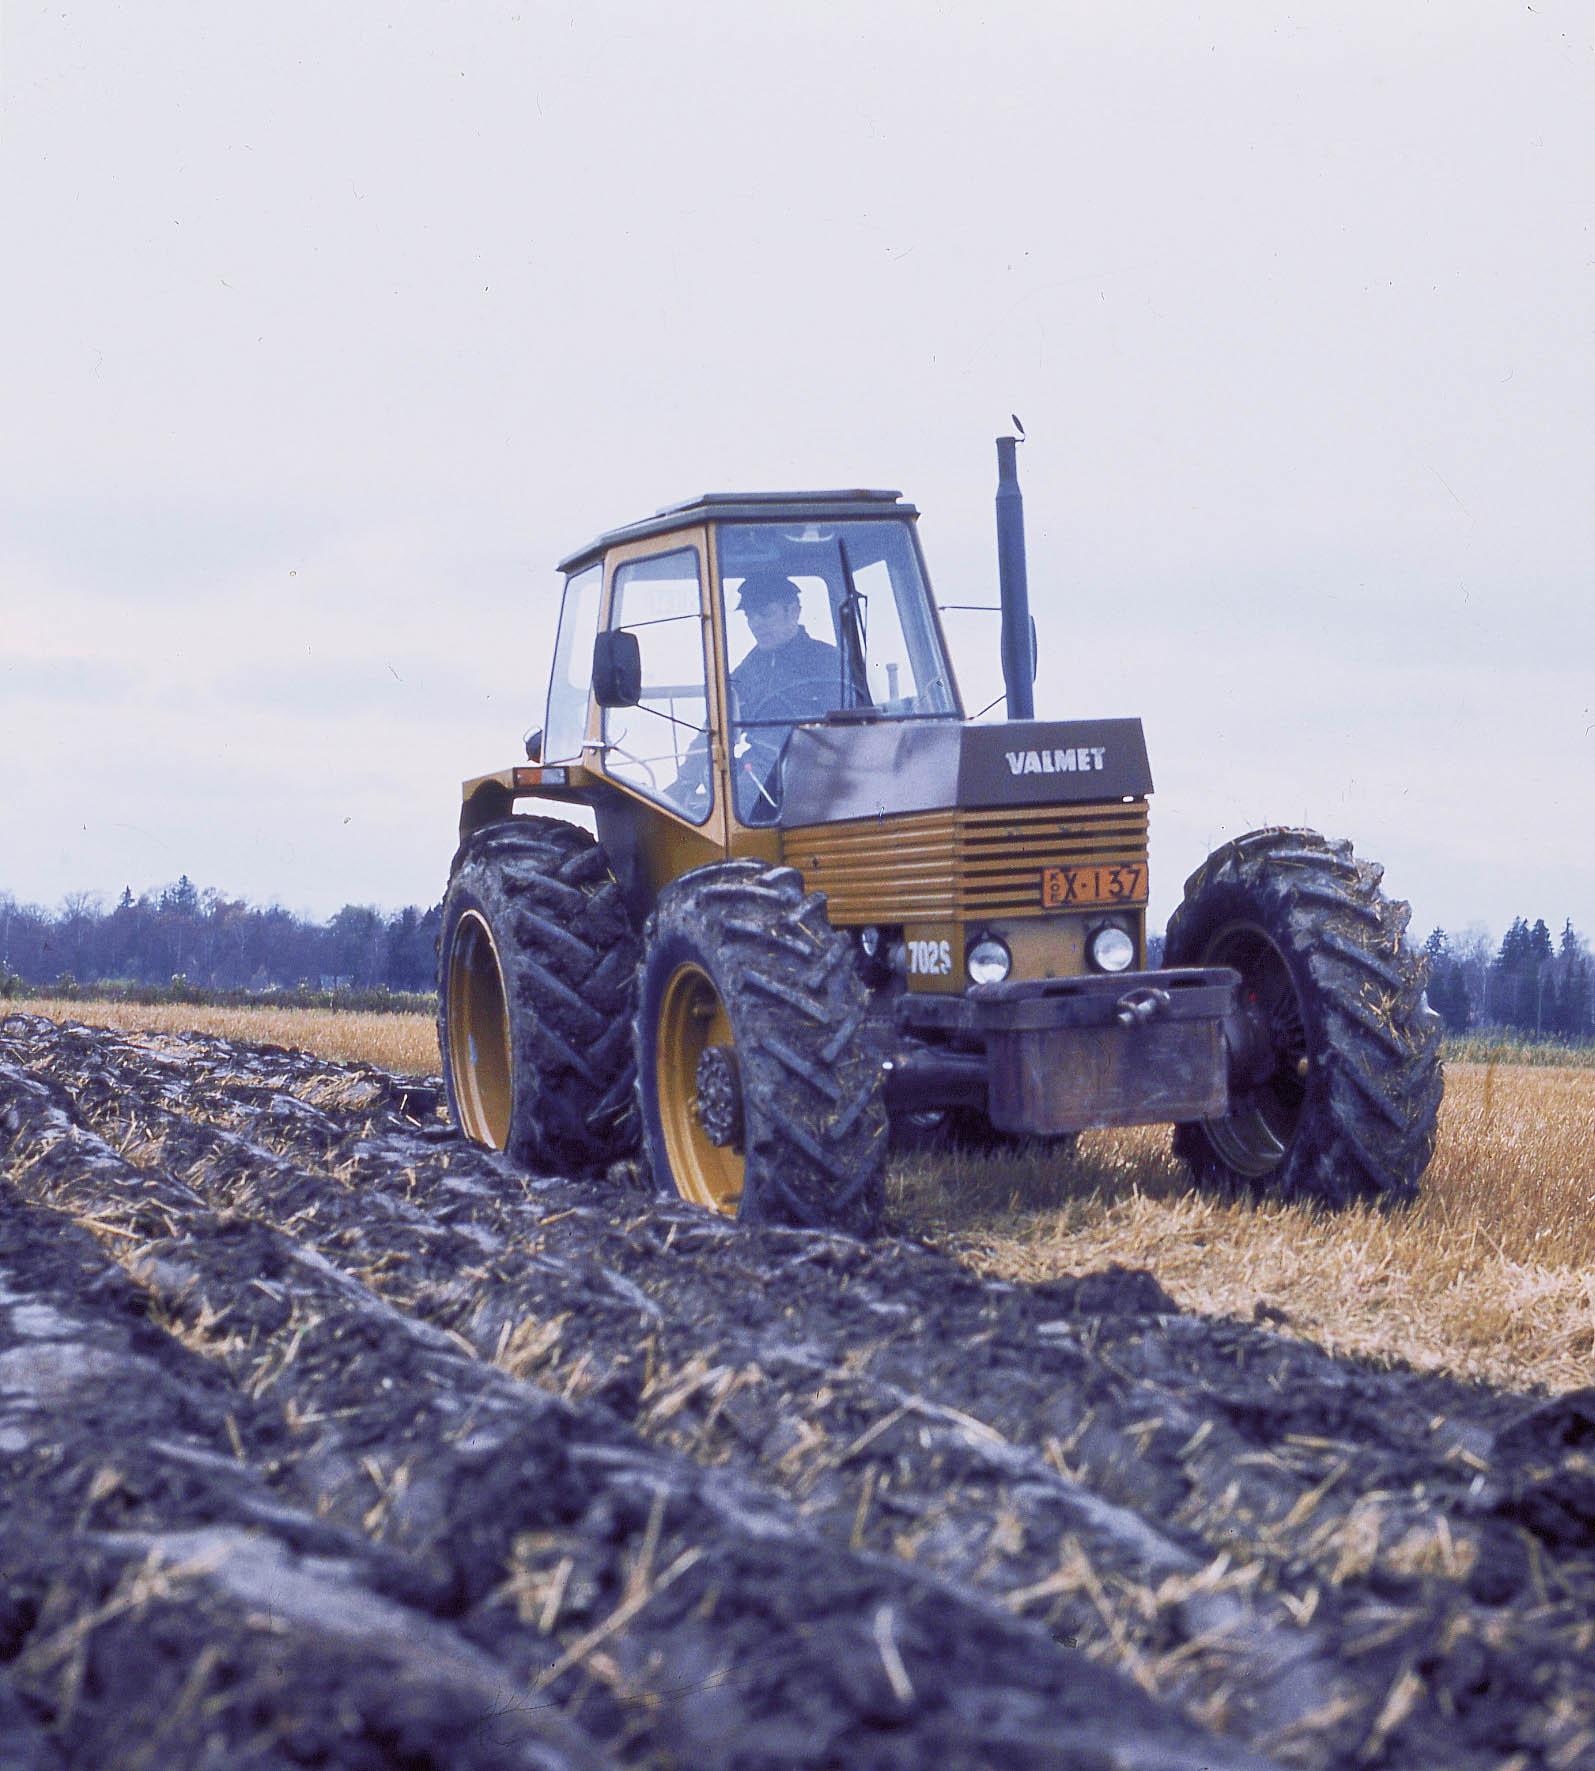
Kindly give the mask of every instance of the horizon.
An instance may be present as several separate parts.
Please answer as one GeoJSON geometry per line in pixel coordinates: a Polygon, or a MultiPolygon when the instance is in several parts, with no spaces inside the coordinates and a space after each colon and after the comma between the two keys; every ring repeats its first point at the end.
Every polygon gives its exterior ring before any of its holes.
{"type": "MultiPolygon", "coordinates": [[[[350,909],[371,912],[388,922],[412,911],[424,916],[441,909],[442,899],[386,904],[371,900],[348,900],[321,914],[283,903],[280,898],[258,899],[224,888],[193,881],[185,872],[178,879],[155,882],[138,891],[129,883],[117,889],[70,891],[51,904],[22,898],[0,881],[0,908],[21,912],[36,911],[58,921],[66,916],[74,899],[83,899],[97,916],[115,910],[124,890],[132,893],[135,904],[158,899],[188,879],[201,903],[210,895],[251,912],[284,911],[302,924],[323,927],[341,912],[350,909]]],[[[1456,925],[1431,924],[1421,928],[1415,910],[1406,938],[1416,950],[1436,931],[1454,942],[1482,938],[1498,949],[1513,925],[1520,921],[1531,929],[1542,923],[1556,941],[1568,923],[1580,941],[1588,945],[1595,944],[1595,926],[1585,928],[1570,911],[1547,917],[1543,912],[1516,912],[1497,928],[1478,916],[1456,925]]],[[[1162,940],[1164,931],[1147,921],[1147,941],[1162,940]]]]}

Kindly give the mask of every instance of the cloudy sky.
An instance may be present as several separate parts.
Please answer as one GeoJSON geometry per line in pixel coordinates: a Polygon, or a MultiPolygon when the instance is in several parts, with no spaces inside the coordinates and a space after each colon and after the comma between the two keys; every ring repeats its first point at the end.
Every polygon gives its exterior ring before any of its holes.
{"type": "MultiPolygon", "coordinates": [[[[1422,928],[1541,915],[1595,929],[1595,14],[1573,0],[1093,5],[477,0],[277,0],[270,6],[5,0],[0,15],[0,889],[28,902],[192,879],[305,912],[436,900],[449,864],[460,778],[511,761],[540,713],[561,555],[599,530],[705,488],[898,485],[914,499],[939,596],[984,601],[994,584],[992,439],[1018,412],[1045,715],[1143,715],[1154,765],[1154,920],[1210,846],[1262,822],[1308,822],[1382,859],[1422,928]]],[[[956,636],[970,706],[997,693],[996,634],[977,617],[956,636]]]]}

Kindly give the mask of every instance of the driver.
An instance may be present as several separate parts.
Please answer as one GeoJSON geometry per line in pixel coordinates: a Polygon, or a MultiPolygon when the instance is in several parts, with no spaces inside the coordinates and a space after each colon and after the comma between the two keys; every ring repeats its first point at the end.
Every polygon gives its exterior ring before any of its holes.
{"type": "MultiPolygon", "coordinates": [[[[733,764],[735,795],[740,816],[765,822],[775,808],[772,779],[791,727],[801,721],[823,717],[844,702],[839,648],[810,636],[802,624],[800,588],[789,578],[775,571],[747,575],[739,588],[738,607],[747,620],[755,643],[729,676],[732,724],[744,728],[744,743],[733,764]]],[[[692,742],[676,782],[666,791],[688,808],[699,805],[707,791],[707,746],[701,735],[692,742]]]]}
{"type": "Polygon", "coordinates": [[[836,647],[811,636],[802,625],[800,591],[792,579],[771,571],[747,576],[740,586],[738,607],[747,619],[755,644],[728,678],[736,696],[735,715],[743,723],[771,720],[791,724],[830,713],[841,701],[840,655],[836,647]]]}
{"type": "Polygon", "coordinates": [[[820,718],[844,703],[838,647],[812,637],[802,625],[800,589],[789,577],[769,571],[749,574],[740,585],[738,606],[753,633],[754,646],[730,674],[733,720],[743,728],[746,741],[734,765],[734,786],[740,816],[751,822],[766,822],[777,811],[777,769],[791,727],[804,720],[820,718]]]}

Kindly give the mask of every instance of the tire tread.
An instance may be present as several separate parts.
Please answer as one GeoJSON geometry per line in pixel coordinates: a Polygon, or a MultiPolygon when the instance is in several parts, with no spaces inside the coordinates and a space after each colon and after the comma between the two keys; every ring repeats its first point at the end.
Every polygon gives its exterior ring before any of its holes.
{"type": "Polygon", "coordinates": [[[630,1031],[641,948],[608,857],[588,833],[559,819],[518,815],[487,826],[464,839],[453,861],[439,942],[439,1038],[451,1108],[458,1121],[446,1023],[448,940],[457,907],[469,902],[487,920],[498,948],[510,1019],[512,1112],[506,1155],[522,1165],[578,1176],[602,1171],[638,1144],[630,1031]]]}
{"type": "Polygon", "coordinates": [[[883,1214],[886,1123],[880,1062],[866,1029],[867,999],[845,936],[830,927],[822,895],[806,893],[796,869],[735,860],[698,870],[667,887],[648,926],[635,1034],[637,1098],[647,1160],[661,1189],[673,1191],[658,1102],[649,1097],[657,1082],[655,1013],[670,972],[687,958],[712,976],[732,1024],[743,1091],[744,1185],[738,1213],[740,1219],[873,1234],[883,1214]]]}
{"type": "Polygon", "coordinates": [[[1350,843],[1298,829],[1270,828],[1250,833],[1218,849],[1189,877],[1185,897],[1168,924],[1164,961],[1171,966],[1205,963],[1208,942],[1224,926],[1239,919],[1258,925],[1285,957],[1301,1000],[1310,1067],[1299,1118],[1285,1155],[1272,1171],[1260,1177],[1243,1175],[1229,1165],[1201,1123],[1176,1126],[1173,1149],[1203,1186],[1228,1197],[1243,1193],[1342,1207],[1366,1199],[1387,1205],[1411,1202],[1433,1151],[1443,1081],[1438,1052],[1438,1025],[1424,1004],[1425,962],[1404,941],[1411,908],[1382,894],[1383,867],[1355,858],[1350,843]]]}

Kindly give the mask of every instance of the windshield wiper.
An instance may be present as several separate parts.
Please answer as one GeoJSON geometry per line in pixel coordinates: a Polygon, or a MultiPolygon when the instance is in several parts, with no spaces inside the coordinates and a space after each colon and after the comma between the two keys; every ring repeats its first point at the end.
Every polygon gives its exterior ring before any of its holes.
{"type": "Polygon", "coordinates": [[[839,607],[839,636],[842,640],[841,689],[844,707],[873,706],[873,699],[868,692],[865,644],[866,622],[866,602],[857,590],[846,554],[845,541],[839,532],[836,538],[839,566],[846,591],[839,607]]]}

